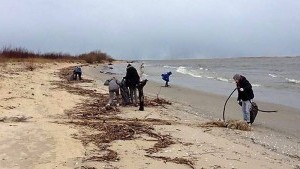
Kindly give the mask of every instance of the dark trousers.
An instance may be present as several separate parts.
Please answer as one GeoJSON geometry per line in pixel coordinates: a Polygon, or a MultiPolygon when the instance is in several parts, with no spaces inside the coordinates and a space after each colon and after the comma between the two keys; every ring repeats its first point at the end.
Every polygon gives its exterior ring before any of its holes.
{"type": "Polygon", "coordinates": [[[166,87],[170,86],[168,85],[168,81],[165,82],[165,87],[166,87]]]}
{"type": "Polygon", "coordinates": [[[82,73],[80,72],[74,72],[73,77],[74,80],[77,80],[77,75],[80,81],[82,79],[81,76],[82,73]]]}
{"type": "Polygon", "coordinates": [[[137,90],[136,86],[129,86],[130,98],[130,102],[136,105],[137,105],[137,90]]]}

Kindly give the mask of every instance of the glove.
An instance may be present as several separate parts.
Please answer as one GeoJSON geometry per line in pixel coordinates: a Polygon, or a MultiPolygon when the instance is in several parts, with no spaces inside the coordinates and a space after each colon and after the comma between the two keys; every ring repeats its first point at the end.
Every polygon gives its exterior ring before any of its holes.
{"type": "Polygon", "coordinates": [[[241,107],[242,105],[242,101],[240,100],[238,100],[238,103],[241,107]]]}
{"type": "Polygon", "coordinates": [[[239,88],[239,89],[242,93],[244,90],[243,88],[239,88]]]}

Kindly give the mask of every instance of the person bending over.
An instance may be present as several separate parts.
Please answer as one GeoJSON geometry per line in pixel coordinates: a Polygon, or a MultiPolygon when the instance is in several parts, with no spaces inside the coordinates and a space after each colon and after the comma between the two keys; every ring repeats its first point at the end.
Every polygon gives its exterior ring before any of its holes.
{"type": "Polygon", "coordinates": [[[168,82],[169,84],[169,78],[172,73],[173,72],[168,72],[166,73],[165,73],[161,75],[163,80],[165,81],[165,87],[168,87],[169,86],[168,82]]]}
{"type": "Polygon", "coordinates": [[[107,105],[108,106],[109,106],[113,103],[113,99],[116,98],[117,102],[117,104],[115,105],[119,106],[119,94],[120,88],[119,84],[120,86],[120,81],[118,80],[114,77],[112,78],[108,80],[107,79],[108,84],[109,94],[109,101],[107,105]]]}
{"type": "Polygon", "coordinates": [[[80,81],[82,78],[81,79],[82,72],[81,67],[78,66],[77,65],[73,71],[73,80],[77,80],[77,75],[80,81]]]}

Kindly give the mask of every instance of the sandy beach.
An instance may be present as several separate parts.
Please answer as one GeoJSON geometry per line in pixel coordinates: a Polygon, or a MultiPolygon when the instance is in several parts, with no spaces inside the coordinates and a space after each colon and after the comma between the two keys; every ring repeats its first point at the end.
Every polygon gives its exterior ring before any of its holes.
{"type": "MultiPolygon", "coordinates": [[[[223,107],[226,97],[174,86],[166,88],[157,83],[149,81],[145,87],[146,102],[145,111],[139,111],[138,107],[130,106],[105,108],[108,98],[108,88],[102,84],[113,75],[99,72],[99,65],[84,65],[83,70],[83,81],[68,81],[75,63],[58,63],[34,64],[35,70],[29,70],[27,63],[0,63],[1,72],[0,93],[0,169],[60,168],[91,169],[105,168],[109,169],[120,168],[125,169],[158,168],[175,169],[192,168],[196,169],[205,168],[209,169],[230,168],[283,168],[300,169],[300,156],[299,121],[300,117],[299,110],[284,106],[258,102],[260,106],[266,109],[276,109],[280,111],[275,115],[259,113],[257,121],[252,126],[250,131],[218,127],[218,118],[222,118],[223,107]],[[278,124],[278,119],[287,122],[278,124]],[[158,96],[162,102],[155,100],[158,96]],[[281,113],[287,111],[289,115],[281,113]]],[[[236,103],[229,102],[226,111],[226,120],[240,120],[242,116],[236,103]]]]}

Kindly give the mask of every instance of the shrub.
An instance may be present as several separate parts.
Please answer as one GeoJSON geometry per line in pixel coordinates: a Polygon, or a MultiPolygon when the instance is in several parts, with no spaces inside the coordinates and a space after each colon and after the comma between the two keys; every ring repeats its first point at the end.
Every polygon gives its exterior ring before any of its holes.
{"type": "Polygon", "coordinates": [[[93,51],[89,53],[81,54],[77,56],[73,56],[69,54],[65,53],[54,53],[56,52],[40,54],[42,53],[36,53],[28,50],[24,48],[16,48],[4,47],[0,52],[0,62],[4,62],[9,60],[18,61],[24,61],[24,59],[28,60],[32,59],[37,62],[38,62],[42,60],[50,60],[71,61],[71,62],[75,61],[77,62],[84,61],[91,64],[92,63],[99,63],[110,62],[114,61],[111,56],[107,55],[107,54],[100,51],[93,51]]]}
{"type": "Polygon", "coordinates": [[[100,51],[93,51],[91,52],[86,54],[82,54],[77,57],[81,60],[85,60],[86,62],[91,64],[92,63],[96,63],[111,62],[115,60],[110,57],[112,56],[107,55],[107,54],[100,51]]]}

